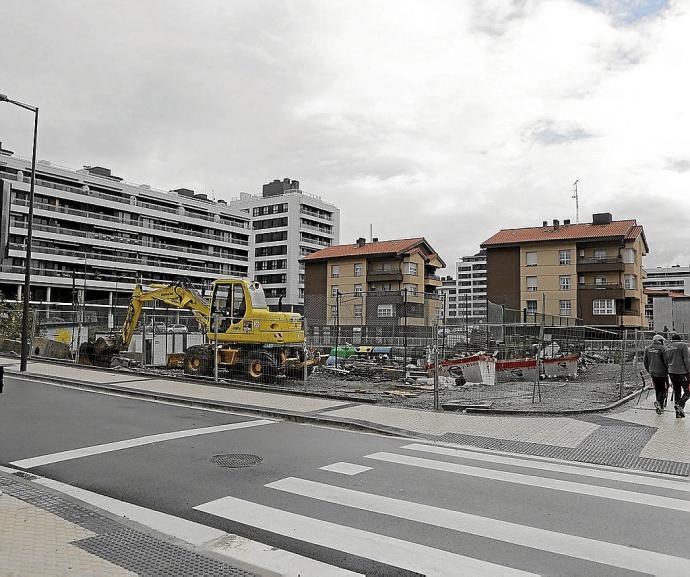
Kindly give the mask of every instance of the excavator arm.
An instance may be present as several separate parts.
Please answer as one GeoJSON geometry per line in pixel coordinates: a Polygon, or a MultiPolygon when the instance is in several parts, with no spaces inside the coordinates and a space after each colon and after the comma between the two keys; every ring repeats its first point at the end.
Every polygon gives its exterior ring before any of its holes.
{"type": "Polygon", "coordinates": [[[113,337],[100,337],[94,343],[88,342],[81,345],[79,350],[80,362],[100,366],[110,366],[113,357],[129,347],[131,341],[145,302],[157,301],[181,309],[191,310],[200,324],[208,331],[210,327],[210,305],[203,297],[181,281],[170,285],[156,284],[151,285],[151,290],[145,290],[139,285],[135,286],[129,305],[127,316],[118,334],[113,337]]]}
{"type": "Polygon", "coordinates": [[[145,302],[157,301],[176,308],[191,310],[197,320],[207,331],[210,327],[210,305],[203,297],[183,283],[176,283],[172,285],[153,284],[150,291],[145,291],[140,285],[136,286],[131,297],[127,316],[117,340],[120,349],[128,348],[137,326],[140,314],[145,302]]]}

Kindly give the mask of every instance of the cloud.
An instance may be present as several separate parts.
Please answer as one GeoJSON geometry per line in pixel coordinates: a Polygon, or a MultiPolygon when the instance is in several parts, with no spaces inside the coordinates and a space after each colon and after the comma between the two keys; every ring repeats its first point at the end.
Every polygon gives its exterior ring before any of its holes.
{"type": "Polygon", "coordinates": [[[543,120],[536,123],[532,126],[528,128],[528,138],[536,143],[545,145],[560,144],[591,138],[595,135],[577,126],[558,125],[558,123],[548,120],[543,120]]]}
{"type": "MultiPolygon", "coordinates": [[[[187,186],[229,200],[241,191],[256,192],[272,178],[290,177],[341,208],[341,241],[367,236],[370,222],[379,238],[426,236],[446,262],[477,251],[479,244],[500,228],[534,225],[553,218],[574,218],[572,182],[579,178],[581,216],[609,210],[616,217],[636,218],[645,226],[652,251],[649,261],[683,257],[665,224],[690,211],[687,164],[690,82],[678,67],[689,58],[689,13],[684,2],[625,3],[560,0],[491,1],[415,0],[351,2],[344,0],[206,1],[192,4],[181,0],[28,2],[4,0],[3,19],[19,25],[5,28],[0,73],[2,91],[41,106],[39,156],[67,166],[104,165],[128,179],[166,189],[187,186]]],[[[0,106],[0,140],[19,153],[30,155],[30,117],[0,106]]]]}

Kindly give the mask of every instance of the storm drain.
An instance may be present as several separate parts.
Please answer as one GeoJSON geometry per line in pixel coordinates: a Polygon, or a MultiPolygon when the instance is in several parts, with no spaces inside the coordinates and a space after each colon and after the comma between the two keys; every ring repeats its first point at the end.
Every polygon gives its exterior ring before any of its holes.
{"type": "Polygon", "coordinates": [[[222,454],[213,456],[211,460],[214,463],[222,467],[231,468],[238,468],[249,467],[261,463],[263,459],[257,455],[249,454],[222,454]]]}

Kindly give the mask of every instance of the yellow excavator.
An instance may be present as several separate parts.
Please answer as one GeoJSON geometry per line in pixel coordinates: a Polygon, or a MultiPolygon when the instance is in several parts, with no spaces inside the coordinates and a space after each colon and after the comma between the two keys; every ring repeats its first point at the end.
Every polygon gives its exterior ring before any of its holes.
{"type": "Polygon", "coordinates": [[[200,376],[212,376],[215,370],[214,351],[219,371],[242,375],[249,380],[270,382],[285,376],[301,376],[306,369],[310,372],[317,360],[307,358],[301,314],[269,311],[263,289],[259,283],[243,279],[218,279],[213,282],[210,303],[182,280],[169,285],[155,284],[147,288],[137,285],[132,294],[126,319],[120,330],[111,337],[100,337],[94,342],[84,343],[80,348],[80,363],[110,367],[114,357],[128,349],[136,328],[144,304],[155,300],[175,308],[191,310],[199,324],[207,331],[207,344],[193,345],[181,355],[170,355],[173,361],[180,360],[186,374],[200,376]]]}

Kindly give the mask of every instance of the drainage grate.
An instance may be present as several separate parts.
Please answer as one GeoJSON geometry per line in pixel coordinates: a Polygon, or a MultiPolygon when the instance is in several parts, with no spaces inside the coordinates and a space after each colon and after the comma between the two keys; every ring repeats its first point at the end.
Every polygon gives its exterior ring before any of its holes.
{"type": "Polygon", "coordinates": [[[219,455],[214,455],[211,460],[214,463],[222,467],[231,468],[239,468],[252,466],[261,463],[263,459],[257,455],[247,454],[223,454],[219,455]]]}

